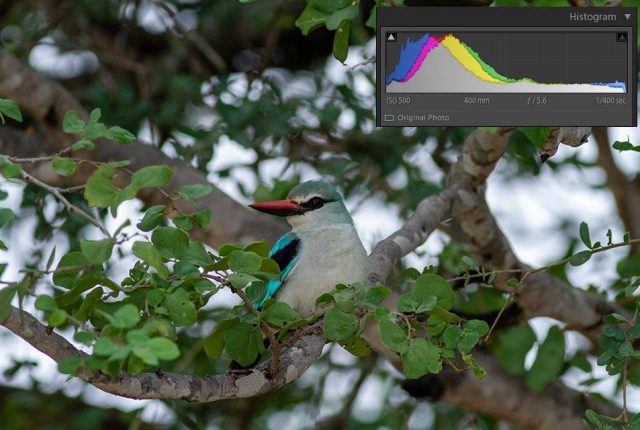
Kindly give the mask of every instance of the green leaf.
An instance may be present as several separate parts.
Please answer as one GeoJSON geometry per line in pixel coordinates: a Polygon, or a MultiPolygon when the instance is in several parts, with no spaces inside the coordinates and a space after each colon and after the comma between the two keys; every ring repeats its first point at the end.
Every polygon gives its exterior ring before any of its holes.
{"type": "Polygon", "coordinates": [[[613,148],[622,152],[623,151],[633,151],[640,152],[640,146],[635,146],[628,141],[617,141],[613,143],[613,148]]]}
{"type": "Polygon", "coordinates": [[[262,241],[253,242],[247,245],[243,249],[243,251],[248,252],[253,252],[259,255],[260,257],[264,258],[268,257],[269,251],[269,246],[266,241],[262,240],[262,241]]]}
{"type": "Polygon", "coordinates": [[[478,343],[480,337],[477,333],[473,332],[465,332],[462,337],[458,344],[458,349],[461,353],[465,354],[470,352],[473,347],[478,343]]]}
{"type": "Polygon", "coordinates": [[[537,338],[528,323],[507,328],[503,331],[499,332],[493,351],[496,358],[499,364],[506,372],[517,375],[525,373],[525,359],[527,354],[535,342],[537,338]]]}
{"type": "Polygon", "coordinates": [[[307,3],[318,10],[325,13],[330,14],[337,10],[341,9],[347,6],[352,0],[308,0],[307,3]]]}
{"type": "Polygon", "coordinates": [[[192,185],[185,185],[179,190],[178,194],[182,199],[194,202],[199,199],[209,194],[213,191],[212,185],[208,184],[194,184],[192,185]]]}
{"type": "Polygon", "coordinates": [[[194,324],[197,319],[197,312],[194,303],[190,301],[187,292],[183,289],[178,289],[168,296],[165,301],[165,306],[169,312],[169,316],[176,326],[185,326],[194,324]]]}
{"type": "Polygon", "coordinates": [[[95,144],[91,140],[85,139],[81,139],[71,145],[71,149],[75,151],[81,150],[82,149],[87,149],[92,150],[95,148],[95,144]]]}
{"type": "Polygon", "coordinates": [[[296,321],[301,319],[301,316],[287,304],[282,302],[275,302],[260,312],[260,318],[269,324],[276,327],[282,327],[296,321]]]}
{"type": "Polygon", "coordinates": [[[219,322],[211,334],[205,339],[204,348],[205,352],[209,358],[218,359],[221,355],[225,346],[225,332],[231,327],[237,323],[238,319],[233,319],[231,320],[224,320],[219,322]]]}
{"type": "Polygon", "coordinates": [[[5,115],[21,123],[23,120],[22,114],[16,101],[11,99],[0,99],[0,116],[5,115]]]}
{"type": "Polygon", "coordinates": [[[118,126],[114,126],[109,128],[106,132],[105,137],[120,144],[128,144],[134,141],[136,138],[134,134],[123,128],[118,126]]]}
{"type": "Polygon", "coordinates": [[[132,175],[131,182],[140,188],[162,187],[169,183],[174,172],[166,165],[159,165],[157,166],[147,166],[137,171],[132,175]]]}
{"type": "Polygon", "coordinates": [[[637,251],[619,260],[616,266],[616,270],[621,277],[625,278],[629,278],[633,276],[640,276],[640,252],[637,251]]]}
{"type": "Polygon", "coordinates": [[[419,313],[426,312],[435,308],[437,301],[436,297],[426,293],[424,288],[420,287],[419,289],[417,285],[408,292],[401,295],[398,299],[397,306],[399,311],[405,313],[419,313]]]}
{"type": "Polygon", "coordinates": [[[186,251],[189,245],[189,239],[186,233],[179,229],[172,227],[159,227],[153,231],[151,240],[156,248],[161,254],[168,254],[168,256],[179,257],[186,251]]]}
{"type": "Polygon", "coordinates": [[[155,356],[161,360],[169,361],[174,360],[180,356],[180,351],[176,343],[169,339],[164,337],[154,337],[147,343],[147,347],[155,356]]]}
{"type": "Polygon", "coordinates": [[[363,357],[371,355],[371,349],[366,341],[360,337],[356,335],[354,335],[342,341],[340,341],[340,345],[348,352],[355,356],[359,357],[363,357]]]}
{"type": "Polygon", "coordinates": [[[101,109],[99,108],[95,108],[90,112],[89,119],[89,124],[94,124],[98,122],[101,117],[101,109]]]}
{"type": "Polygon", "coordinates": [[[591,249],[592,247],[588,225],[584,222],[581,222],[579,231],[580,233],[580,237],[583,242],[587,248],[591,249]]]}
{"type": "Polygon", "coordinates": [[[93,142],[97,139],[105,136],[107,132],[106,128],[103,124],[94,122],[96,121],[90,121],[84,129],[81,134],[81,140],[87,141],[91,142],[92,147],[94,144],[93,142]]]}
{"type": "Polygon", "coordinates": [[[92,311],[95,306],[101,299],[104,292],[102,288],[96,288],[89,292],[86,296],[79,308],[74,315],[75,318],[83,322],[87,321],[92,311]]]}
{"type": "Polygon", "coordinates": [[[468,320],[464,325],[464,329],[468,332],[472,332],[477,334],[481,337],[486,335],[489,331],[489,325],[485,321],[479,320],[468,320]]]}
{"type": "Polygon", "coordinates": [[[538,148],[542,148],[549,136],[552,128],[544,127],[520,127],[520,129],[529,140],[532,143],[538,148]]]}
{"type": "Polygon", "coordinates": [[[406,353],[402,355],[403,370],[406,377],[410,379],[415,379],[430,373],[438,373],[442,370],[441,355],[441,349],[423,338],[416,338],[411,341],[406,353]]]}
{"type": "Polygon", "coordinates": [[[0,229],[7,225],[9,222],[16,218],[15,214],[11,209],[7,208],[0,208],[0,229]]]}
{"type": "Polygon", "coordinates": [[[368,18],[366,22],[365,23],[366,26],[375,30],[376,28],[376,24],[377,18],[376,20],[377,9],[378,5],[374,5],[371,10],[368,18]]]}
{"type": "Polygon", "coordinates": [[[254,363],[258,357],[259,351],[263,348],[262,341],[262,337],[260,331],[253,325],[243,322],[239,322],[226,330],[224,335],[225,339],[227,352],[236,362],[242,366],[248,366],[254,363]]]}
{"type": "Polygon", "coordinates": [[[150,338],[143,330],[138,329],[136,330],[129,330],[126,334],[127,343],[131,346],[143,347],[149,342],[150,338]]]}
{"type": "Polygon", "coordinates": [[[475,361],[474,357],[470,354],[463,354],[462,357],[463,361],[470,366],[474,373],[474,376],[478,379],[483,379],[486,375],[486,371],[475,361]]]}
{"type": "Polygon", "coordinates": [[[351,21],[346,20],[341,23],[339,27],[336,31],[334,38],[333,49],[333,54],[336,59],[342,63],[346,61],[348,55],[349,43],[350,30],[351,26],[351,21]]]}
{"type": "Polygon", "coordinates": [[[364,294],[363,301],[368,304],[374,305],[375,306],[379,304],[387,297],[391,295],[391,289],[381,286],[371,287],[366,289],[364,294]]]}
{"type": "Polygon", "coordinates": [[[191,218],[191,216],[187,214],[183,215],[179,215],[173,218],[173,222],[175,226],[183,230],[187,231],[192,229],[193,228],[193,224],[191,218]]]}
{"type": "Polygon", "coordinates": [[[79,356],[72,356],[67,358],[58,364],[58,371],[64,374],[75,375],[83,364],[83,358],[79,356]]]}
{"type": "Polygon", "coordinates": [[[56,173],[62,176],[71,176],[75,174],[76,170],[76,163],[72,159],[65,157],[55,156],[52,161],[52,167],[56,173]]]}
{"type": "Polygon", "coordinates": [[[350,313],[354,311],[356,304],[354,300],[354,291],[349,289],[345,289],[333,293],[333,299],[335,303],[336,307],[345,312],[350,313]]]}
{"type": "Polygon", "coordinates": [[[417,287],[424,288],[426,293],[433,295],[437,297],[437,306],[447,310],[451,309],[455,301],[455,295],[452,288],[446,280],[440,276],[431,273],[427,273],[418,277],[415,282],[417,287]]]}
{"type": "Polygon", "coordinates": [[[68,289],[72,289],[79,280],[81,272],[85,272],[83,269],[90,264],[89,263],[85,256],[80,251],[72,251],[62,257],[57,266],[56,271],[53,275],[53,283],[58,286],[68,289]]]}
{"type": "Polygon", "coordinates": [[[416,280],[413,288],[407,293],[401,295],[398,301],[398,309],[402,312],[411,312],[420,313],[430,311],[434,309],[436,305],[444,309],[450,309],[455,300],[455,296],[451,287],[442,277],[429,273],[420,275],[416,280]]]}
{"type": "Polygon", "coordinates": [[[121,329],[128,329],[132,328],[136,326],[140,320],[139,310],[135,305],[131,304],[126,304],[121,307],[113,314],[113,318],[111,324],[114,328],[121,329]]]}
{"type": "Polygon", "coordinates": [[[108,260],[111,256],[114,244],[112,239],[104,239],[95,241],[83,240],[80,243],[80,247],[83,254],[86,258],[88,262],[95,264],[100,264],[108,260]]]}
{"type": "MultiPolygon", "coordinates": [[[[233,273],[226,278],[232,286],[236,289],[243,289],[253,282],[260,281],[260,283],[264,285],[264,283],[258,278],[254,276],[248,274],[240,273],[233,273]]],[[[256,297],[250,297],[251,299],[256,297]]]]}
{"type": "Polygon", "coordinates": [[[51,312],[55,311],[58,307],[54,298],[50,296],[46,295],[41,295],[37,297],[34,305],[36,309],[41,310],[47,312],[51,312]]]}
{"type": "MultiPolygon", "coordinates": [[[[267,291],[267,286],[265,282],[260,280],[256,282],[251,281],[250,285],[246,286],[245,292],[250,301],[255,304],[261,302],[266,295],[267,291]]],[[[254,278],[250,275],[242,274],[232,274],[230,281],[234,287],[234,288],[239,289],[239,284],[246,282],[244,279],[249,278],[254,278]],[[239,276],[241,280],[237,280],[239,276]]]]}
{"type": "Polygon", "coordinates": [[[169,272],[165,265],[163,264],[162,259],[158,251],[151,243],[138,241],[133,244],[132,249],[133,253],[142,260],[150,266],[155,268],[160,276],[164,279],[168,276],[169,272]]]}
{"type": "Polygon", "coordinates": [[[132,350],[133,354],[140,359],[146,364],[153,366],[158,366],[159,363],[158,358],[151,350],[145,347],[133,347],[132,350]]]}
{"type": "Polygon", "coordinates": [[[211,257],[207,252],[204,246],[201,242],[194,241],[190,241],[187,251],[181,256],[181,260],[202,267],[210,265],[213,261],[211,257]]]}
{"type": "Polygon", "coordinates": [[[95,335],[93,333],[86,331],[78,331],[74,334],[73,339],[75,340],[86,345],[90,345],[95,339],[95,335]]]}
{"type": "Polygon", "coordinates": [[[325,336],[329,341],[341,340],[345,339],[356,333],[358,326],[356,316],[351,313],[347,313],[342,311],[336,307],[333,307],[324,315],[323,327],[325,336]]]}
{"type": "Polygon", "coordinates": [[[331,30],[335,30],[339,28],[342,22],[346,20],[351,21],[359,15],[359,8],[357,3],[353,3],[345,7],[337,10],[330,15],[325,19],[325,25],[327,29],[331,30]]]}
{"type": "Polygon", "coordinates": [[[260,269],[262,261],[261,257],[257,254],[253,252],[237,251],[233,251],[229,257],[229,268],[233,271],[237,273],[249,273],[256,272],[260,269]]]}
{"type": "Polygon", "coordinates": [[[64,324],[67,319],[67,313],[65,310],[61,309],[56,309],[51,313],[50,313],[47,319],[49,325],[54,326],[52,327],[57,327],[63,324],[64,324]]]}
{"type": "Polygon", "coordinates": [[[456,325],[452,325],[447,327],[443,333],[443,338],[445,345],[448,349],[453,349],[457,346],[460,339],[462,335],[462,330],[456,325]]]}
{"type": "Polygon", "coordinates": [[[2,173],[3,176],[8,179],[14,178],[18,176],[22,170],[22,167],[18,164],[13,164],[9,163],[4,166],[2,173]]]}
{"type": "Polygon", "coordinates": [[[385,345],[398,354],[404,354],[407,350],[409,346],[409,337],[406,329],[397,324],[389,318],[384,318],[379,321],[378,326],[381,341],[385,345]]]}
{"type": "Polygon", "coordinates": [[[64,114],[63,120],[63,130],[65,133],[74,134],[80,133],[85,127],[85,122],[79,118],[78,114],[74,111],[69,111],[64,114]]]}
{"type": "Polygon", "coordinates": [[[207,208],[207,209],[192,213],[191,217],[198,227],[202,229],[206,229],[210,223],[212,218],[211,210],[207,208]]]}
{"type": "Polygon", "coordinates": [[[590,259],[592,255],[592,251],[588,250],[587,250],[576,253],[572,256],[570,260],[570,264],[573,266],[579,266],[585,263],[590,259]]]}
{"type": "Polygon", "coordinates": [[[91,207],[96,207],[107,208],[114,202],[118,195],[119,191],[113,184],[111,180],[112,174],[105,174],[105,170],[97,169],[88,180],[85,187],[84,194],[85,199],[91,207]]]}
{"type": "Polygon", "coordinates": [[[8,286],[0,290],[0,322],[4,321],[8,316],[10,312],[11,308],[11,303],[17,291],[17,287],[13,286],[8,286]]]}
{"type": "Polygon", "coordinates": [[[531,368],[527,373],[525,381],[528,386],[535,392],[539,392],[549,383],[558,378],[562,372],[564,365],[565,342],[564,335],[559,327],[552,326],[545,340],[540,346],[535,360],[531,368]]]}
{"type": "Polygon", "coordinates": [[[141,231],[147,232],[152,230],[161,223],[163,217],[165,206],[163,205],[156,205],[147,209],[141,221],[136,225],[141,231]]]}
{"type": "Polygon", "coordinates": [[[298,18],[295,22],[296,27],[298,27],[304,35],[308,35],[312,31],[317,28],[323,25],[325,21],[328,16],[328,14],[316,9],[308,3],[307,5],[298,18]]]}

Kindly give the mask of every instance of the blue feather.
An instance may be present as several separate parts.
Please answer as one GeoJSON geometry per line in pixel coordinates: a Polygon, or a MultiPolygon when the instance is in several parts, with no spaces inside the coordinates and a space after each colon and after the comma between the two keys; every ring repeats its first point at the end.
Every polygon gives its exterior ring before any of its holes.
{"type": "Polygon", "coordinates": [[[261,309],[264,305],[266,301],[273,297],[282,285],[299,260],[300,254],[300,239],[295,233],[289,232],[281,237],[274,245],[270,251],[269,257],[276,261],[280,269],[280,275],[279,279],[270,280],[267,285],[267,290],[265,295],[262,300],[253,304],[257,309],[261,309]]]}

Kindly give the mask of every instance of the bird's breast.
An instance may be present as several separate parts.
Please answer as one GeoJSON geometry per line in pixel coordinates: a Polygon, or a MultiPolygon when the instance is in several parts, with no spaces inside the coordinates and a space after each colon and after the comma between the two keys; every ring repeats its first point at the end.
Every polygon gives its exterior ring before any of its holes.
{"type": "Polygon", "coordinates": [[[288,304],[302,314],[307,315],[313,313],[315,306],[315,300],[321,295],[334,289],[335,285],[341,283],[346,284],[363,281],[366,275],[367,255],[354,227],[349,225],[344,225],[309,231],[295,232],[300,236],[301,242],[300,259],[281,288],[277,295],[277,299],[288,304]]]}

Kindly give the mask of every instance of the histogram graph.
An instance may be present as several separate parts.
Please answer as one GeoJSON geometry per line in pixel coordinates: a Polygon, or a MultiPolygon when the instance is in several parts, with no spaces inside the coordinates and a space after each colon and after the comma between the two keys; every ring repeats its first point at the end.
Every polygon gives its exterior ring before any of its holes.
{"type": "Polygon", "coordinates": [[[387,53],[385,84],[387,93],[605,93],[618,94],[627,92],[627,67],[624,54],[627,50],[626,35],[614,32],[590,33],[506,33],[440,32],[410,33],[399,33],[396,43],[387,43],[387,53]],[[596,65],[590,60],[595,57],[611,59],[596,65]]]}

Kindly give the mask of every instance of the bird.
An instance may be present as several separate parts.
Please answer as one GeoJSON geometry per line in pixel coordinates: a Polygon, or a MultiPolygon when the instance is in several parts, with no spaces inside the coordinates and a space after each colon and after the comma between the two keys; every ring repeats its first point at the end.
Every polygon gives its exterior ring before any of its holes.
{"type": "Polygon", "coordinates": [[[303,317],[316,313],[315,300],[323,294],[332,291],[337,284],[350,284],[364,281],[367,271],[367,254],[355,228],[353,220],[344,203],[344,199],[335,186],[320,180],[313,180],[298,184],[288,194],[285,200],[259,202],[249,205],[253,209],[276,216],[284,217],[293,229],[281,237],[270,250],[269,255],[280,267],[280,278],[268,281],[265,296],[253,304],[259,311],[270,298],[286,303],[303,317]]]}

